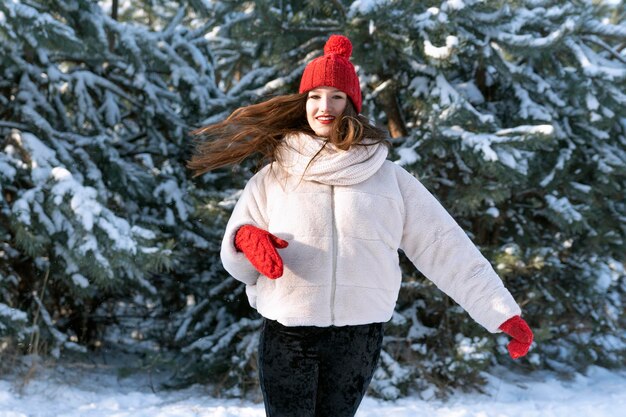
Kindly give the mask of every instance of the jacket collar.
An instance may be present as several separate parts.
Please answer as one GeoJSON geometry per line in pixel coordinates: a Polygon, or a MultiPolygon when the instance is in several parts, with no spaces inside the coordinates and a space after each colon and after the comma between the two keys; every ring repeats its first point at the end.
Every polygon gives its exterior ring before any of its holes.
{"type": "Polygon", "coordinates": [[[387,158],[388,150],[384,144],[378,143],[366,146],[354,146],[345,151],[339,149],[322,138],[301,133],[286,135],[279,149],[277,162],[290,175],[300,177],[305,180],[318,182],[329,185],[353,185],[365,181],[377,172],[387,158]]]}

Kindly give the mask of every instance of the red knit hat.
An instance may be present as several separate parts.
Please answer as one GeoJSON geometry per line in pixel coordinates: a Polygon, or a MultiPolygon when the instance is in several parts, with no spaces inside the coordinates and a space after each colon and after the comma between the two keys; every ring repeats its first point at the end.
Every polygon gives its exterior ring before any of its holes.
{"type": "Polygon", "coordinates": [[[352,45],[350,41],[347,37],[339,35],[332,35],[325,44],[324,51],[324,55],[313,60],[306,67],[302,76],[299,89],[299,93],[304,93],[318,87],[325,86],[337,88],[347,94],[359,114],[362,106],[362,99],[359,80],[354,67],[349,60],[352,52],[352,45]]]}

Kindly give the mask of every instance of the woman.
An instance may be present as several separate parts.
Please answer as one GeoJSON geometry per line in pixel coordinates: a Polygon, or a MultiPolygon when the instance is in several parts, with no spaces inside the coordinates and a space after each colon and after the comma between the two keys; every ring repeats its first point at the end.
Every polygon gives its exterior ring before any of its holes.
{"type": "Polygon", "coordinates": [[[239,162],[253,154],[261,154],[268,162],[247,184],[229,219],[220,253],[225,270],[245,284],[249,302],[264,318],[259,349],[259,378],[268,416],[354,416],[371,380],[381,350],[382,324],[391,318],[402,282],[397,250],[401,248],[420,271],[468,311],[473,318],[491,332],[503,331],[513,337],[508,350],[514,359],[526,354],[534,338],[519,308],[490,265],[446,211],[415,177],[387,159],[387,135],[359,114],[362,102],[358,77],[349,59],[352,49],[349,39],[333,34],[324,47],[325,54],[306,65],[298,94],[285,96],[236,110],[226,121],[197,130],[197,134],[206,138],[188,165],[198,175],[218,167],[239,162]]]}

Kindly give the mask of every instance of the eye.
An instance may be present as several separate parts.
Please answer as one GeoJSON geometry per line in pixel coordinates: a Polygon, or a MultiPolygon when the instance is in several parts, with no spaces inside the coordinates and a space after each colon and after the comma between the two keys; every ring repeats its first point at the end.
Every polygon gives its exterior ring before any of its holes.
{"type": "Polygon", "coordinates": [[[312,94],[307,97],[310,99],[318,99],[321,97],[317,94],[312,94]]]}
{"type": "Polygon", "coordinates": [[[333,98],[336,99],[345,99],[345,97],[341,95],[334,95],[333,98]]]}

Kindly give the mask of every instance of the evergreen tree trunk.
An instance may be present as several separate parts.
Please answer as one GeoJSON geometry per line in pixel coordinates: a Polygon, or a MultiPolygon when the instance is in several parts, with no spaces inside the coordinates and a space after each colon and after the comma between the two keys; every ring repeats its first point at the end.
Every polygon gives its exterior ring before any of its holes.
{"type": "Polygon", "coordinates": [[[398,95],[392,83],[389,87],[385,88],[377,95],[376,100],[377,104],[385,113],[387,120],[387,127],[392,138],[398,138],[408,136],[408,131],[405,124],[398,101],[398,95]]]}

